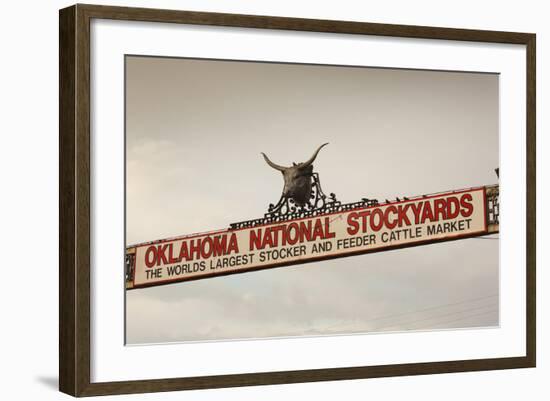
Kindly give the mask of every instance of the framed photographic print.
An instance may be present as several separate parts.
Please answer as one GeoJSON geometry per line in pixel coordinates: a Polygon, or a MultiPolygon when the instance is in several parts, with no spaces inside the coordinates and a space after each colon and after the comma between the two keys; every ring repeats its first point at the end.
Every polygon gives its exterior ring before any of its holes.
{"type": "Polygon", "coordinates": [[[535,34],[86,5],[76,5],[60,11],[60,391],[76,396],[132,393],[531,367],[535,367],[535,34]]]}

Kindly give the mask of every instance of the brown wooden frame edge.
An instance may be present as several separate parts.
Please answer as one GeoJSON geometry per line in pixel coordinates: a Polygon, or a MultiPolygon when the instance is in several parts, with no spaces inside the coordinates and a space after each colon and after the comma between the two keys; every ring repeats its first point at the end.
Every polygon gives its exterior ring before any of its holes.
{"type": "Polygon", "coordinates": [[[536,227],[536,163],[536,34],[354,22],[165,10],[89,5],[78,4],[61,10],[59,16],[59,94],[59,152],[59,220],[59,390],[74,396],[85,396],[182,390],[369,378],[534,367],[536,363],[536,227]],[[272,29],[355,34],[518,44],[527,45],[527,193],[526,288],[527,292],[526,313],[526,356],[520,357],[340,368],[164,379],[90,383],[90,126],[90,59],[90,22],[92,18],[272,29]]]}

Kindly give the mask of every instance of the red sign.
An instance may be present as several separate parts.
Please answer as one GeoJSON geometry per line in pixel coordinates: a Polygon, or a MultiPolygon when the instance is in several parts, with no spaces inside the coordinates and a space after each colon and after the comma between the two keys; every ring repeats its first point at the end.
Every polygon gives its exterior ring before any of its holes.
{"type": "Polygon", "coordinates": [[[442,194],[312,217],[234,230],[224,230],[135,246],[135,258],[134,287],[142,287],[296,264],[366,253],[433,242],[480,235],[487,232],[485,188],[442,194]]]}

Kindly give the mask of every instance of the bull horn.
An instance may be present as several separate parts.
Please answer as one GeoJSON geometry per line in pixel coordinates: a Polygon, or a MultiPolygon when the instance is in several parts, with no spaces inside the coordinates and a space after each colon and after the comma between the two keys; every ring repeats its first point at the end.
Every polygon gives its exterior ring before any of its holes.
{"type": "Polygon", "coordinates": [[[267,164],[273,168],[282,172],[283,171],[287,169],[287,167],[281,166],[274,163],[268,158],[266,154],[262,152],[261,154],[262,154],[267,164]]]}
{"type": "Polygon", "coordinates": [[[324,146],[328,145],[328,143],[325,143],[320,146],[319,146],[310,159],[302,163],[302,167],[306,167],[312,164],[315,160],[319,152],[324,146]]]}

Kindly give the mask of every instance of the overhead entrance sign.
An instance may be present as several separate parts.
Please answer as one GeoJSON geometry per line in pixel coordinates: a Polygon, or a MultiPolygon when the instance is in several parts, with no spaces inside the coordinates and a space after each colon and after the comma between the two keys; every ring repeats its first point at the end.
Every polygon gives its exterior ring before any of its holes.
{"type": "Polygon", "coordinates": [[[209,277],[298,264],[314,261],[335,258],[447,240],[483,235],[488,232],[486,190],[482,188],[447,193],[337,212],[238,229],[229,229],[133,246],[134,255],[132,288],[136,288],[209,277]]]}

